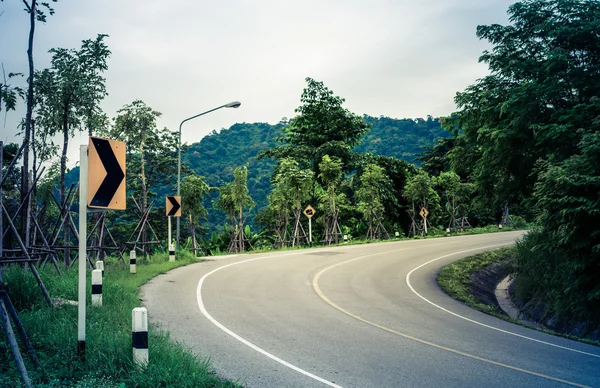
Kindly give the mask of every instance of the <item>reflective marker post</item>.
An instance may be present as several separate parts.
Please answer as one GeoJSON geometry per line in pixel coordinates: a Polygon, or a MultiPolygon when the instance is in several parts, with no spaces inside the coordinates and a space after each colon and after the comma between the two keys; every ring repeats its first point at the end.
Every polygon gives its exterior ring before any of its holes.
{"type": "Polygon", "coordinates": [[[87,258],[86,254],[87,232],[87,209],[88,187],[88,145],[80,145],[80,161],[79,216],[79,271],[78,294],[78,355],[84,360],[85,354],[86,329],[85,325],[86,321],[86,268],[87,258]]]}

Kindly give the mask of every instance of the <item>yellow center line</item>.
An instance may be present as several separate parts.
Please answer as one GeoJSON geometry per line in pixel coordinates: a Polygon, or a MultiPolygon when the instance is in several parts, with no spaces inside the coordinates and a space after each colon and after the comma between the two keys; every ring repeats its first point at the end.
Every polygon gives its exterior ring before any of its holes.
{"type": "Polygon", "coordinates": [[[333,302],[324,294],[319,285],[319,280],[322,274],[335,267],[372,256],[398,252],[397,251],[382,252],[363,256],[329,266],[317,273],[313,280],[313,287],[318,296],[335,309],[357,320],[390,333],[439,349],[443,350],[469,358],[481,361],[490,364],[550,380],[577,387],[590,388],[589,386],[558,378],[521,368],[509,365],[450,348],[427,341],[389,328],[368,320],[350,312],[333,302]]]}

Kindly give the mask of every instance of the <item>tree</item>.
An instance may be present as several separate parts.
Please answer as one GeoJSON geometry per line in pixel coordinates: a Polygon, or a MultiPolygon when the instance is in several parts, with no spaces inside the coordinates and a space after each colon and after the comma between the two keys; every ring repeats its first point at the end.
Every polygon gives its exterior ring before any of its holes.
{"type": "MultiPolygon", "coordinates": [[[[301,214],[304,203],[309,197],[309,193],[313,183],[313,172],[309,170],[300,169],[299,164],[296,160],[289,158],[283,158],[280,162],[274,175],[274,181],[278,192],[273,199],[277,200],[279,196],[283,196],[280,201],[275,201],[281,206],[287,203],[288,207],[287,212],[291,211],[294,216],[294,230],[292,236],[293,241],[291,246],[299,245],[301,236],[300,231],[301,226],[300,224],[301,214]]],[[[287,229],[287,221],[285,224],[287,229]]]]}
{"type": "Polygon", "coordinates": [[[238,252],[243,252],[245,239],[244,232],[244,224],[245,220],[243,216],[243,209],[254,206],[254,203],[248,192],[247,182],[248,170],[246,166],[238,167],[234,170],[234,181],[223,186],[219,191],[219,197],[215,202],[215,206],[228,214],[232,228],[232,235],[230,241],[229,251],[238,252]]]}
{"type": "Polygon", "coordinates": [[[189,219],[189,227],[192,244],[195,254],[197,249],[196,230],[196,222],[200,219],[206,219],[207,212],[203,204],[204,198],[210,190],[209,186],[205,182],[203,177],[193,174],[185,177],[181,183],[182,203],[182,213],[185,219],[189,219]]]}
{"type": "Polygon", "coordinates": [[[518,268],[524,279],[529,276],[531,295],[541,299],[551,307],[551,312],[561,312],[577,318],[590,317],[600,310],[600,292],[596,280],[600,275],[597,219],[598,177],[598,149],[600,77],[600,0],[525,0],[513,4],[508,10],[510,25],[478,26],[477,37],[488,40],[493,47],[480,57],[480,61],[488,64],[491,74],[457,95],[456,102],[460,110],[454,114],[450,124],[461,127],[466,145],[477,152],[464,152],[462,163],[473,167],[468,180],[476,185],[480,207],[498,209],[507,204],[538,212],[541,229],[525,237],[520,250],[518,268]]]}
{"type": "Polygon", "coordinates": [[[292,157],[301,163],[301,168],[311,168],[316,176],[320,174],[319,166],[324,156],[336,157],[341,161],[343,170],[347,171],[351,170],[356,157],[351,150],[359,144],[362,138],[368,131],[368,126],[362,118],[341,107],[345,100],[337,96],[322,83],[306,77],[307,86],[303,91],[301,98],[302,105],[294,111],[299,114],[291,120],[288,126],[283,129],[283,135],[279,141],[283,144],[261,154],[264,156],[278,158],[292,157]]]}
{"type": "MultiPolygon", "coordinates": [[[[367,238],[372,239],[381,237],[382,229],[381,221],[384,213],[384,207],[382,202],[385,183],[388,179],[384,172],[383,168],[375,164],[368,164],[360,176],[360,186],[356,193],[358,201],[358,208],[368,220],[369,226],[367,233],[367,238]]],[[[384,228],[385,235],[387,233],[384,228]]]]}
{"type": "MultiPolygon", "coordinates": [[[[90,125],[90,111],[99,112],[98,103],[106,96],[105,85],[105,80],[100,74],[108,69],[106,62],[110,52],[104,42],[105,34],[99,34],[95,40],[83,40],[80,50],[57,48],[50,49],[52,56],[50,68],[37,73],[35,83],[37,96],[36,100],[38,112],[36,122],[50,137],[62,131],[63,141],[61,160],[60,185],[59,195],[63,202],[65,193],[65,178],[68,146],[69,140],[74,134],[74,129],[80,129],[86,123],[90,125]]],[[[87,132],[91,135],[92,130],[90,126],[87,132]]]]}
{"type": "Polygon", "coordinates": [[[540,158],[559,162],[576,152],[582,135],[577,129],[589,127],[589,100],[600,93],[600,73],[598,65],[600,38],[597,33],[600,19],[600,2],[593,0],[525,0],[510,6],[508,12],[511,25],[495,25],[477,27],[477,36],[490,42],[494,48],[484,51],[479,61],[488,64],[491,73],[457,95],[455,100],[460,110],[450,123],[460,127],[469,143],[476,144],[479,152],[470,154],[475,158],[462,160],[465,164],[474,166],[469,180],[477,183],[480,200],[489,208],[499,209],[506,203],[524,204],[530,208],[527,199],[531,197],[538,174],[536,163],[540,158]]]}
{"type": "MultiPolygon", "coordinates": [[[[440,198],[433,188],[433,182],[430,176],[423,170],[419,170],[417,174],[413,175],[408,181],[404,190],[403,196],[412,202],[412,212],[411,217],[416,217],[415,202],[419,209],[426,209],[433,214],[433,208],[437,207],[440,198]]],[[[427,217],[423,217],[423,230],[424,234],[427,234],[427,217]]],[[[413,228],[412,233],[416,234],[416,230],[413,223],[413,228]]]]}
{"type": "MultiPolygon", "coordinates": [[[[34,89],[35,75],[33,55],[33,47],[36,21],[46,23],[46,12],[53,16],[54,10],[47,1],[41,3],[42,9],[39,8],[40,3],[36,0],[22,0],[25,6],[25,10],[29,15],[29,29],[27,55],[28,57],[28,77],[27,100],[27,106],[25,122],[25,132],[23,140],[24,147],[23,158],[23,171],[26,173],[22,175],[21,201],[27,201],[21,213],[21,225],[26,247],[29,245],[29,223],[31,203],[31,198],[27,196],[29,188],[29,152],[32,141],[32,120],[34,105],[34,89]]],[[[54,3],[58,0],[52,0],[54,3]]]]}
{"type": "MultiPolygon", "coordinates": [[[[152,187],[167,180],[175,174],[177,142],[178,137],[176,132],[171,132],[167,128],[157,129],[156,120],[161,114],[150,107],[140,100],[136,100],[126,105],[118,111],[118,115],[114,121],[114,126],[107,131],[106,135],[112,139],[124,141],[127,145],[127,185],[138,199],[141,215],[145,214],[148,210],[152,187]]],[[[144,255],[148,252],[146,245],[148,241],[147,233],[145,227],[141,237],[144,244],[144,255]]]]}
{"type": "Polygon", "coordinates": [[[343,176],[342,163],[340,159],[336,157],[331,157],[328,155],[324,155],[321,162],[319,165],[319,177],[327,189],[327,204],[325,208],[325,213],[327,216],[325,223],[325,244],[338,243],[338,236],[341,232],[338,222],[338,210],[336,206],[336,187],[340,182],[343,176]]]}
{"type": "Polygon", "coordinates": [[[468,183],[463,183],[458,175],[452,171],[441,172],[439,176],[434,178],[434,184],[440,187],[440,191],[444,195],[446,202],[446,208],[451,216],[447,227],[454,230],[460,229],[464,229],[465,215],[465,207],[470,198],[469,197],[472,192],[472,185],[468,183]],[[462,215],[460,222],[457,218],[461,213],[462,215]]]}

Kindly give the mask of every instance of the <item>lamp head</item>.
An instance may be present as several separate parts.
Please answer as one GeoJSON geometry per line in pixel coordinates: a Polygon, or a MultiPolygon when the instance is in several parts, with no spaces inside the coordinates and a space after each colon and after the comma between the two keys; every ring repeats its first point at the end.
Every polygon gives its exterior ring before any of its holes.
{"type": "Polygon", "coordinates": [[[225,105],[225,107],[230,108],[238,108],[241,104],[242,103],[238,101],[234,101],[225,105]]]}

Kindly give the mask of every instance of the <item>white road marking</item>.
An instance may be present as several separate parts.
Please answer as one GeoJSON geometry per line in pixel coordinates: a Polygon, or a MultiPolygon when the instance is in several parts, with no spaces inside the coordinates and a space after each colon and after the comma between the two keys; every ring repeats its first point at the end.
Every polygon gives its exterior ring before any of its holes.
{"type": "MultiPolygon", "coordinates": [[[[271,258],[274,256],[270,256],[266,257],[263,257],[251,259],[229,264],[218,268],[204,275],[200,280],[197,287],[197,302],[201,312],[206,318],[216,326],[234,338],[258,352],[283,365],[291,369],[328,386],[338,388],[344,388],[340,386],[300,368],[270,353],[254,344],[243,338],[226,327],[211,316],[205,308],[202,297],[202,286],[206,278],[211,275],[222,269],[241,264],[264,259],[271,258]]],[[[300,252],[281,256],[288,256],[300,254],[305,252],[300,252]]]]}
{"type": "Polygon", "coordinates": [[[600,358],[600,355],[587,352],[551,343],[512,332],[488,325],[460,315],[434,303],[421,295],[414,289],[410,281],[411,274],[421,268],[429,264],[438,260],[452,256],[477,250],[488,249],[511,245],[514,243],[509,243],[507,244],[502,244],[476,248],[460,251],[438,257],[420,265],[410,271],[406,276],[406,282],[413,293],[423,300],[439,309],[452,315],[475,324],[494,330],[521,338],[561,349],[586,355],[598,358],[600,358]]]}

